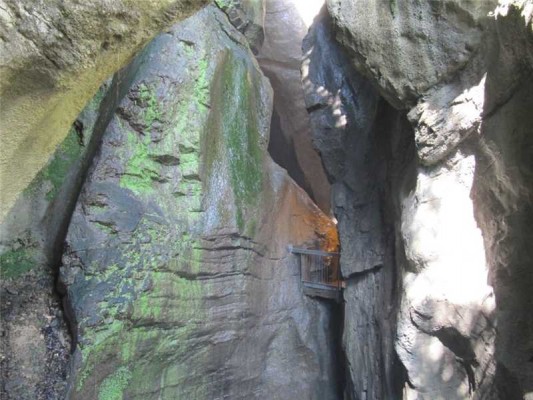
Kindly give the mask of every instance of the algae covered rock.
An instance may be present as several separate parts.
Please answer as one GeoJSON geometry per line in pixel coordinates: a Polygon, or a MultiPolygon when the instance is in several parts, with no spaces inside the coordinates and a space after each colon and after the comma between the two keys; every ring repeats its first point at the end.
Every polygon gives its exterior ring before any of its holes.
{"type": "Polygon", "coordinates": [[[106,130],[101,147],[81,193],[68,232],[60,277],[76,343],[72,364],[73,372],[69,394],[72,399],[129,398],[133,399],[282,398],[336,398],[338,388],[333,373],[334,351],[329,345],[332,339],[328,328],[331,318],[328,305],[312,301],[301,294],[297,264],[286,251],[287,243],[321,245],[334,225],[266,154],[272,103],[272,90],[256,64],[243,36],[230,24],[225,14],[213,6],[208,8],[156,38],[147,48],[136,76],[106,130]]]}
{"type": "Polygon", "coordinates": [[[184,1],[178,0],[168,0],[155,2],[126,0],[114,1],[101,0],[88,2],[60,1],[4,0],[2,4],[0,15],[0,35],[2,39],[0,50],[0,95],[2,99],[0,110],[0,126],[2,133],[0,160],[1,201],[0,220],[4,218],[13,205],[17,197],[44,166],[55,149],[65,138],[76,117],[106,79],[121,67],[155,35],[177,20],[183,19],[206,4],[205,0],[184,1]]]}

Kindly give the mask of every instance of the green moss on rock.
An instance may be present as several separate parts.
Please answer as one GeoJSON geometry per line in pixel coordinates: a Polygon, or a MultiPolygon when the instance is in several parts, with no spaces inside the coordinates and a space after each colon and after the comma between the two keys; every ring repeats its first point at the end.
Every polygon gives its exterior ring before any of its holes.
{"type": "Polygon", "coordinates": [[[16,278],[31,270],[36,265],[35,257],[35,253],[33,249],[21,248],[20,249],[8,251],[0,255],[0,270],[2,279],[16,278]]]}
{"type": "Polygon", "coordinates": [[[205,106],[209,106],[209,87],[208,70],[209,64],[207,58],[201,58],[198,64],[198,76],[194,90],[194,97],[198,103],[205,106]]]}
{"type": "Polygon", "coordinates": [[[139,85],[139,99],[141,102],[144,122],[147,127],[151,127],[155,120],[161,120],[163,113],[160,107],[155,90],[143,83],[139,85]]]}
{"type": "Polygon", "coordinates": [[[120,180],[120,186],[131,190],[137,194],[147,193],[153,191],[153,180],[159,176],[160,166],[149,157],[148,148],[150,141],[148,136],[141,138],[135,133],[130,131],[127,135],[127,146],[132,152],[126,165],[125,171],[120,180]]]}
{"type": "Polygon", "coordinates": [[[236,220],[238,228],[242,231],[245,227],[246,213],[248,206],[255,206],[263,184],[263,165],[264,151],[261,147],[261,138],[259,133],[258,96],[257,90],[254,85],[258,83],[252,80],[251,63],[238,55],[228,51],[217,72],[218,76],[215,81],[211,101],[213,106],[210,118],[209,130],[217,133],[212,133],[206,143],[205,162],[206,175],[210,175],[215,167],[216,161],[222,157],[227,159],[232,189],[235,197],[236,207],[236,220]]]}
{"type": "Polygon", "coordinates": [[[126,367],[121,367],[103,381],[100,387],[98,396],[98,400],[123,400],[123,393],[126,388],[132,377],[130,370],[126,367]]]}

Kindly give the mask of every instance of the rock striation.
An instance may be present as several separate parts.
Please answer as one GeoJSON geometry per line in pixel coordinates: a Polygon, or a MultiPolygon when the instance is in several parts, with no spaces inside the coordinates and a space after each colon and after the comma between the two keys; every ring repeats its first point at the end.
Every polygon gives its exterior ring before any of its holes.
{"type": "Polygon", "coordinates": [[[321,247],[329,237],[333,224],[279,166],[274,165],[267,153],[272,94],[243,37],[217,8],[211,6],[152,41],[142,54],[139,69],[104,134],[103,141],[81,193],[69,227],[60,278],[75,344],[69,392],[70,399],[119,398],[143,399],[208,398],[337,398],[337,382],[332,372],[336,356],[331,345],[331,306],[302,296],[297,262],[287,253],[287,243],[321,247]]]}

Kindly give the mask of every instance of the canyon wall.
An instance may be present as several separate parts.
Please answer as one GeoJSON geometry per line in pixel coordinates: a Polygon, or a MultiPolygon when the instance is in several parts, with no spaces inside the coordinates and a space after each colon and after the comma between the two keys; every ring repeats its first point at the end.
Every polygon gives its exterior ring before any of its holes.
{"type": "Polygon", "coordinates": [[[287,170],[292,178],[309,193],[315,202],[325,213],[330,214],[330,186],[320,159],[311,141],[311,129],[300,79],[300,68],[302,53],[301,45],[308,29],[306,15],[302,13],[302,8],[311,9],[317,8],[316,1],[311,1],[304,5],[295,0],[268,0],[266,4],[265,25],[265,41],[257,56],[258,62],[274,88],[274,105],[269,150],[275,162],[287,170]]]}
{"type": "Polygon", "coordinates": [[[203,6],[205,2],[169,1],[149,9],[138,2],[4,2],[0,8],[2,43],[2,203],[0,233],[2,399],[134,399],[215,398],[390,399],[529,399],[533,394],[533,273],[533,144],[530,113],[533,108],[533,4],[532,0],[443,1],[329,0],[312,24],[308,18],[315,4],[293,0],[218,0],[172,28],[168,26],[203,6]],[[298,260],[287,251],[287,244],[320,249],[340,239],[344,285],[342,305],[302,295],[298,260]]]}
{"type": "Polygon", "coordinates": [[[344,323],[343,344],[346,360],[346,378],[345,399],[369,399],[400,398],[403,379],[403,369],[397,359],[394,346],[398,305],[401,288],[401,272],[395,261],[395,216],[392,211],[393,201],[392,185],[399,186],[402,175],[412,161],[414,149],[407,120],[381,99],[372,85],[353,69],[342,48],[335,41],[330,20],[326,13],[322,13],[320,19],[316,20],[304,42],[303,83],[313,128],[313,142],[320,152],[327,172],[332,182],[332,208],[337,219],[341,248],[341,269],[346,286],[344,290],[344,323]]]}
{"type": "Polygon", "coordinates": [[[24,399],[66,398],[76,399],[149,398],[315,398],[319,399],[338,398],[340,383],[334,372],[337,364],[332,305],[315,301],[301,295],[298,260],[287,252],[287,244],[319,247],[336,238],[334,225],[280,167],[274,164],[267,153],[272,105],[272,89],[254,59],[245,37],[232,26],[223,12],[211,6],[153,40],[132,62],[105,84],[72,126],[71,132],[11,212],[2,228],[3,252],[2,307],[3,324],[2,397],[24,399]],[[64,248],[56,290],[54,277],[64,248]]]}
{"type": "Polygon", "coordinates": [[[525,288],[531,280],[530,220],[532,215],[531,184],[531,130],[526,110],[531,109],[532,2],[528,1],[475,2],[451,1],[421,3],[329,0],[326,5],[333,24],[316,20],[304,46],[307,51],[303,66],[303,83],[313,123],[314,141],[333,180],[333,205],[339,224],[342,272],[347,282],[344,346],[348,362],[349,398],[398,398],[401,393],[393,392],[395,379],[406,380],[402,397],[415,399],[456,398],[521,398],[531,392],[531,313],[531,296],[525,288]],[[402,364],[394,369],[394,352],[402,364]]]}

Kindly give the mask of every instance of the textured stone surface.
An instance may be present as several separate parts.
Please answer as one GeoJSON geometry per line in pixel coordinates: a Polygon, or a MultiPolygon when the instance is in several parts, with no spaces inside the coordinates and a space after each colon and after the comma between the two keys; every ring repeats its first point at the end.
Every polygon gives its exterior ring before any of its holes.
{"type": "Polygon", "coordinates": [[[275,92],[274,101],[274,111],[271,130],[271,137],[269,150],[278,164],[285,168],[296,182],[305,189],[324,212],[330,214],[330,187],[319,156],[311,143],[311,129],[301,84],[300,71],[302,52],[302,41],[308,30],[306,16],[301,8],[318,10],[314,0],[304,6],[296,0],[268,0],[266,6],[265,31],[266,35],[265,42],[258,56],[259,64],[271,83],[275,92]]]}
{"type": "Polygon", "coordinates": [[[475,398],[485,398],[492,385],[495,372],[494,353],[495,321],[494,317],[495,301],[492,289],[487,282],[487,267],[482,235],[474,219],[473,206],[470,196],[475,170],[475,155],[459,152],[444,165],[431,169],[419,168],[416,188],[403,200],[401,217],[402,231],[409,271],[404,278],[404,291],[398,329],[397,351],[408,372],[410,382],[416,389],[406,388],[408,398],[428,398],[465,399],[472,393],[475,398]]]}
{"type": "Polygon", "coordinates": [[[303,82],[313,130],[313,142],[320,152],[333,189],[332,205],[338,224],[341,247],[341,267],[346,286],[344,290],[344,325],[343,344],[346,361],[346,383],[344,399],[389,399],[400,398],[403,379],[403,369],[397,361],[394,349],[394,337],[396,329],[396,314],[399,307],[400,274],[394,258],[395,241],[393,211],[393,193],[399,190],[395,185],[399,185],[406,166],[413,157],[414,146],[407,121],[384,102],[380,103],[377,92],[361,75],[354,71],[341,49],[335,42],[328,17],[324,14],[320,21],[316,21],[304,42],[303,82]],[[392,141],[393,132],[398,133],[396,142],[392,141]]]}
{"type": "Polygon", "coordinates": [[[257,54],[263,43],[264,39],[264,24],[266,0],[215,0],[215,4],[223,10],[232,24],[245,36],[253,52],[257,54]]]}
{"type": "Polygon", "coordinates": [[[2,98],[1,115],[2,147],[0,162],[1,205],[0,220],[4,217],[13,205],[17,197],[29,184],[57,147],[65,138],[74,120],[105,79],[129,61],[130,57],[156,34],[176,20],[182,19],[207,3],[203,0],[188,1],[176,0],[154,2],[125,0],[121,1],[107,1],[103,0],[87,2],[61,1],[3,0],[0,5],[0,34],[2,41],[0,52],[0,94],[2,98]]]}
{"type": "Polygon", "coordinates": [[[480,150],[476,154],[476,171],[472,196],[478,224],[482,230],[489,269],[489,281],[493,285],[496,298],[497,333],[495,347],[497,366],[498,390],[501,398],[521,398],[524,393],[532,396],[533,389],[533,316],[530,311],[533,304],[533,296],[530,288],[533,283],[532,264],[533,256],[531,244],[533,237],[533,137],[531,128],[533,100],[531,79],[533,72],[533,1],[506,1],[496,10],[496,28],[492,41],[494,47],[488,62],[484,115],[481,130],[480,150]]]}
{"type": "Polygon", "coordinates": [[[348,0],[327,0],[328,9],[335,22],[337,34],[336,38],[345,46],[355,67],[374,83],[384,97],[396,107],[405,108],[412,106],[425,91],[438,83],[448,79],[467,64],[480,48],[483,34],[483,25],[488,13],[496,6],[497,0],[482,1],[450,0],[421,2],[348,0]]]}
{"type": "Polygon", "coordinates": [[[419,164],[416,168],[416,184],[412,191],[399,190],[398,194],[401,205],[401,229],[405,260],[397,250],[396,260],[404,269],[403,298],[399,315],[396,348],[407,371],[406,397],[412,399],[458,398],[501,399],[519,399],[531,392],[531,335],[531,297],[525,288],[530,286],[531,276],[525,265],[531,266],[530,237],[531,203],[531,171],[530,116],[526,115],[531,106],[530,92],[533,2],[524,1],[477,2],[451,1],[418,3],[392,2],[354,2],[331,0],[327,7],[333,15],[338,39],[346,46],[352,62],[395,108],[410,109],[408,116],[413,128],[419,164]],[[377,25],[376,20],[391,22],[377,25]]]}
{"type": "Polygon", "coordinates": [[[426,165],[433,165],[443,160],[446,156],[454,151],[460,143],[474,133],[479,134],[484,106],[484,96],[486,73],[472,81],[476,78],[463,79],[431,89],[413,109],[409,112],[408,117],[415,127],[415,137],[417,145],[417,150],[420,162],[426,165]]]}
{"type": "MultiPolygon", "coordinates": [[[[432,126],[434,142],[417,148],[422,163],[437,163],[428,170],[419,168],[417,192],[426,185],[421,194],[413,193],[419,204],[411,208],[424,224],[416,223],[418,217],[402,219],[402,224],[415,234],[406,236],[407,253],[412,263],[422,267],[416,278],[406,286],[406,301],[419,282],[426,281],[427,290],[419,290],[418,300],[412,300],[409,311],[404,307],[402,321],[409,321],[407,313],[417,309],[421,297],[428,307],[445,299],[446,307],[438,307],[432,319],[444,329],[456,331],[457,340],[466,340],[476,357],[470,372],[458,350],[434,333],[419,328],[419,333],[413,336],[433,341],[431,348],[442,355],[433,359],[434,371],[411,364],[412,355],[405,357],[410,377],[427,380],[416,388],[419,397],[422,389],[433,390],[447,398],[465,398],[469,380],[473,398],[519,399],[531,391],[531,364],[525,360],[531,351],[531,314],[527,312],[533,301],[525,288],[531,281],[531,273],[524,265],[531,265],[530,239],[532,234],[528,222],[532,216],[531,184],[531,159],[530,118],[527,111],[531,109],[530,80],[532,69],[530,54],[533,47],[531,17],[533,6],[532,2],[501,2],[489,27],[483,49],[484,62],[474,61],[453,81],[436,89],[434,93],[452,91],[458,86],[464,88],[462,96],[467,102],[455,101],[446,106],[437,102],[433,115],[448,115],[443,125],[438,120],[432,126]],[[457,148],[452,145],[444,153],[441,144],[460,136],[467,128],[476,134],[457,148]],[[461,277],[460,283],[443,279],[466,260],[467,264],[454,274],[461,277]],[[494,289],[495,307],[492,303],[489,287],[483,288],[487,281],[494,289]],[[437,370],[443,371],[449,380],[439,380],[437,370]],[[446,322],[439,322],[439,314],[446,315],[446,322]],[[458,210],[468,210],[468,215],[461,215],[458,210]],[[456,107],[471,111],[463,114],[456,107]],[[446,271],[438,280],[439,270],[446,271]],[[430,231],[425,226],[432,220],[430,231]],[[485,245],[479,248],[482,237],[485,245]],[[473,223],[473,214],[479,227],[473,223]],[[443,351],[436,350],[443,345],[443,351]],[[435,287],[431,282],[439,282],[435,287]]],[[[427,113],[414,124],[418,146],[427,113]]],[[[411,347],[410,340],[398,341],[400,347],[411,347]]],[[[420,101],[429,104],[436,95],[432,94],[420,101]]],[[[417,325],[412,319],[407,324],[417,325]]]]}
{"type": "Polygon", "coordinates": [[[64,399],[68,357],[70,352],[70,336],[67,330],[59,297],[55,289],[57,270],[68,225],[81,187],[104,132],[138,65],[135,61],[127,68],[116,73],[113,78],[106,82],[77,118],[67,136],[44,167],[20,196],[0,226],[0,239],[1,295],[6,301],[2,303],[2,373],[6,384],[2,386],[2,397],[18,399],[64,399]],[[19,332],[29,332],[21,336],[19,332]]]}
{"type": "Polygon", "coordinates": [[[70,392],[71,399],[120,398],[144,399],[207,398],[337,398],[336,378],[332,374],[335,357],[332,344],[330,305],[302,296],[297,262],[287,253],[286,244],[325,246],[334,225],[266,154],[273,94],[243,39],[217,8],[210,7],[153,41],[130,89],[106,131],[98,158],[89,174],[70,224],[61,275],[76,343],[70,392]]]}

